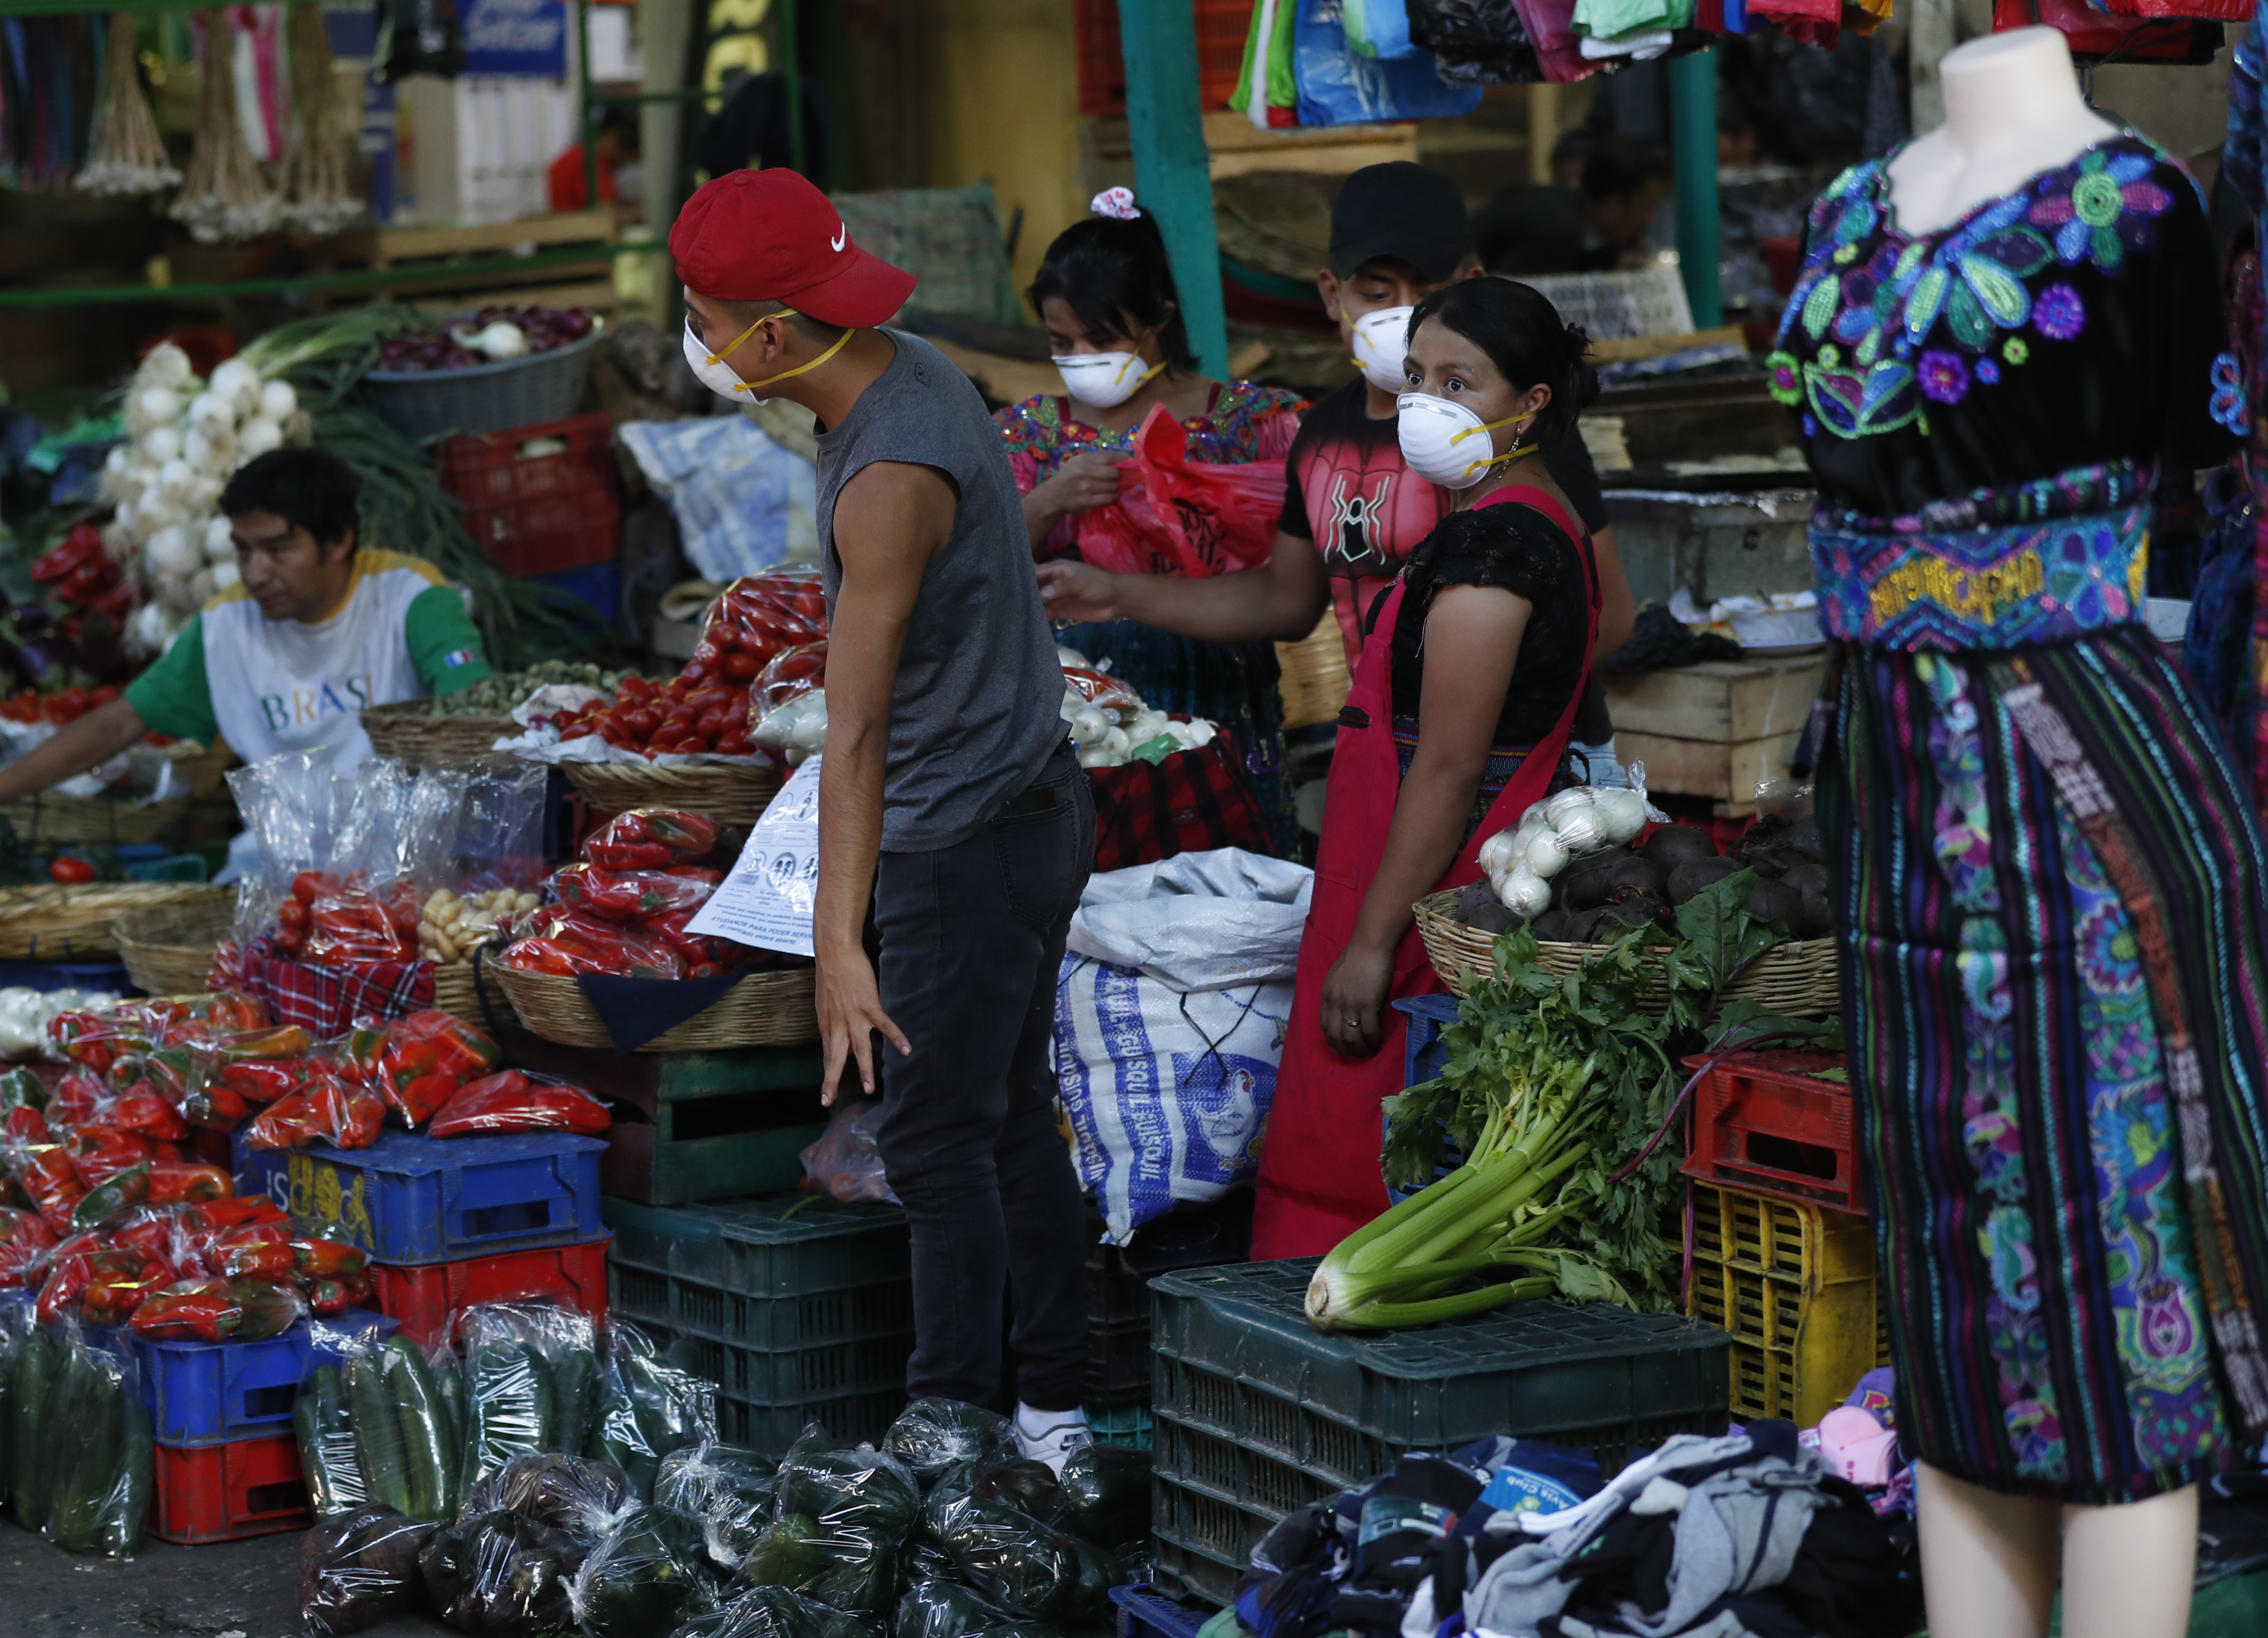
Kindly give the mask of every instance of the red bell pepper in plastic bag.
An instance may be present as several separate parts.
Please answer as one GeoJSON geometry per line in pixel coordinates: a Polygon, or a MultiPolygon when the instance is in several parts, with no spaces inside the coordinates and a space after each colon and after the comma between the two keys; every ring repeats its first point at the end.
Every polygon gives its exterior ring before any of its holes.
{"type": "Polygon", "coordinates": [[[105,1124],[116,1129],[155,1140],[179,1141],[190,1136],[190,1125],[150,1080],[142,1080],[128,1087],[105,1113],[105,1124]]]}
{"type": "Polygon", "coordinates": [[[39,1269],[56,1243],[56,1236],[37,1214],[0,1206],[0,1288],[14,1288],[24,1285],[39,1269]]]}
{"type": "Polygon", "coordinates": [[[319,1237],[296,1237],[289,1243],[294,1258],[293,1270],[299,1278],[339,1277],[360,1273],[367,1265],[367,1255],[359,1248],[339,1241],[319,1237]]]}
{"type": "Polygon", "coordinates": [[[704,815],[681,809],[641,808],[615,815],[585,841],[581,851],[583,860],[613,870],[657,869],[707,858],[716,850],[721,834],[717,822],[704,815]]]}
{"type": "Polygon", "coordinates": [[[556,1131],[593,1136],[612,1125],[611,1116],[605,1104],[580,1088],[534,1082],[518,1072],[508,1070],[466,1086],[432,1122],[428,1135],[444,1138],[475,1133],[513,1133],[556,1131]]]}
{"type": "Polygon", "coordinates": [[[22,1145],[9,1153],[8,1171],[13,1184],[33,1204],[50,1228],[60,1235],[70,1232],[70,1214],[86,1192],[67,1150],[61,1144],[22,1145]]]}
{"type": "Polygon", "coordinates": [[[291,1285],[257,1279],[202,1280],[178,1281],[144,1297],[133,1314],[130,1325],[135,1335],[152,1341],[259,1341],[280,1336],[310,1311],[306,1299],[291,1285]]]}
{"type": "Polygon", "coordinates": [[[281,1149],[318,1140],[342,1149],[366,1148],[378,1139],[383,1124],[386,1105],[376,1090],[328,1076],[307,1089],[271,1106],[249,1125],[247,1142],[255,1148],[281,1149]]]}
{"type": "Polygon", "coordinates": [[[289,1241],[276,1241],[217,1248],[218,1272],[226,1278],[264,1278],[273,1280],[291,1280],[297,1274],[298,1255],[289,1241]]]}
{"type": "Polygon", "coordinates": [[[254,1194],[200,1204],[197,1209],[200,1216],[213,1228],[225,1230],[249,1226],[278,1223],[287,1221],[287,1214],[266,1195],[254,1194]]]}
{"type": "Polygon", "coordinates": [[[703,904],[714,890],[716,872],[646,871],[615,872],[596,865],[575,863],[555,873],[549,884],[558,902],[572,910],[581,910],[608,923],[627,925],[703,904]]]}
{"type": "Polygon", "coordinates": [[[88,1324],[107,1326],[126,1322],[148,1296],[173,1280],[173,1272],[164,1260],[131,1248],[112,1248],[61,1256],[52,1264],[35,1304],[35,1317],[44,1324],[75,1317],[88,1324]]]}
{"type": "Polygon", "coordinates": [[[174,1205],[222,1199],[233,1193],[233,1182],[229,1173],[217,1166],[200,1162],[157,1160],[151,1162],[149,1201],[154,1205],[174,1205]]]}
{"type": "Polygon", "coordinates": [[[501,1059],[501,1051],[490,1037],[465,1022],[445,1011],[425,1009],[385,1025],[379,1066],[398,1083],[430,1074],[444,1074],[460,1083],[493,1070],[501,1059]]]}
{"type": "Polygon", "coordinates": [[[109,1100],[107,1090],[96,1074],[76,1071],[61,1078],[50,1099],[45,1114],[52,1129],[86,1125],[97,1119],[103,1104],[109,1100]]]}
{"type": "Polygon", "coordinates": [[[78,1179],[89,1191],[101,1186],[120,1172],[132,1166],[149,1162],[155,1155],[151,1140],[101,1125],[85,1125],[66,1130],[61,1143],[70,1157],[78,1179]]]}
{"type": "Polygon", "coordinates": [[[19,1145],[40,1145],[53,1142],[51,1131],[40,1110],[28,1106],[18,1106],[9,1110],[4,1117],[0,1117],[0,1147],[19,1145]]]}
{"type": "Polygon", "coordinates": [[[225,1064],[219,1071],[218,1082],[249,1104],[268,1104],[304,1088],[326,1072],[328,1066],[310,1059],[287,1061],[258,1059],[225,1064]]]}
{"type": "Polygon", "coordinates": [[[70,1224],[75,1231],[97,1231],[149,1199],[151,1185],[151,1162],[145,1160],[116,1171],[98,1185],[92,1185],[73,1209],[70,1224]]]}
{"type": "Polygon", "coordinates": [[[313,1313],[320,1317],[330,1317],[368,1303],[373,1295],[373,1288],[366,1274],[357,1273],[344,1275],[318,1277],[306,1283],[306,1293],[313,1313]]]}

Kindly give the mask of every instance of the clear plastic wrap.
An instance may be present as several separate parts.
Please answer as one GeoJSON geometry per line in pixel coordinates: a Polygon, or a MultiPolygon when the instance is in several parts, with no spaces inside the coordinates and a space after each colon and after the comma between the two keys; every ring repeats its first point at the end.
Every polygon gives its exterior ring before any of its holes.
{"type": "Polygon", "coordinates": [[[688,1514],[644,1504],[630,1511],[586,1558],[573,1582],[571,1604],[584,1638],[667,1638],[684,1620],[716,1609],[724,1583],[710,1562],[701,1520],[688,1514]]]}
{"type": "MultiPolygon", "coordinates": [[[[598,1398],[595,1333],[589,1317],[555,1304],[511,1302],[477,1305],[466,1310],[462,1325],[468,1426],[462,1467],[465,1486],[476,1487],[521,1456],[585,1451],[598,1398]]],[[[627,1470],[628,1465],[605,1452],[592,1452],[627,1470]]]]}
{"type": "Polygon", "coordinates": [[[1046,1464],[1025,1457],[1003,1455],[978,1464],[972,1475],[969,1494],[979,1502],[1002,1502],[1042,1523],[1058,1523],[1063,1510],[1063,1491],[1057,1475],[1046,1464]]]}
{"type": "Polygon", "coordinates": [[[1015,1618],[1065,1624],[1103,1615],[1108,1590],[1118,1572],[1111,1556],[1000,1501],[983,1501],[970,1494],[937,1511],[932,1526],[961,1576],[984,1597],[1015,1618]]]}
{"type": "Polygon", "coordinates": [[[388,1507],[364,1504],[339,1517],[320,1522],[301,1538],[299,1593],[303,1629],[309,1638],[325,1638],[361,1632],[417,1607],[423,1586],[418,1558],[434,1527],[412,1521],[388,1507]]]}
{"type": "MultiPolygon", "coordinates": [[[[299,872],[330,869],[356,797],[357,779],[339,777],[328,749],[284,752],[226,775],[239,811],[260,843],[260,868],[243,876],[238,886],[234,933],[239,942],[247,942],[270,923],[299,872]]],[[[363,765],[372,771],[401,764],[372,761],[363,765]]]]}
{"type": "Polygon", "coordinates": [[[338,1517],[366,1505],[371,1500],[359,1457],[347,1378],[356,1359],[375,1359],[383,1343],[374,1330],[357,1330],[336,1321],[313,1321],[319,1361],[302,1383],[293,1406],[294,1430],[314,1513],[319,1520],[338,1517]]]}
{"type": "Polygon", "coordinates": [[[614,1124],[608,1105],[581,1088],[533,1081],[517,1070],[506,1070],[468,1084],[453,1095],[432,1119],[427,1132],[434,1138],[449,1138],[475,1133],[559,1132],[596,1136],[614,1124]]]}
{"type": "Polygon", "coordinates": [[[870,1623],[780,1586],[760,1586],[741,1592],[728,1604],[690,1620],[677,1629],[671,1638],[874,1638],[874,1628],[870,1623]]]}
{"type": "Polygon", "coordinates": [[[914,1580],[898,1603],[891,1638],[969,1638],[1007,1624],[1009,1618],[988,1605],[971,1588],[939,1576],[914,1580]]]}
{"type": "Polygon", "coordinates": [[[661,870],[713,860],[722,835],[717,821],[689,810],[661,808],[635,808],[615,815],[585,841],[579,852],[584,861],[612,870],[661,870]]]}
{"type": "Polygon", "coordinates": [[[890,1610],[896,1586],[897,1535],[869,1526],[824,1523],[806,1513],[782,1510],[741,1565],[740,1578],[752,1585],[785,1587],[836,1609],[879,1619],[890,1610]]]}
{"type": "Polygon", "coordinates": [[[464,1487],[461,1450],[440,1374],[409,1339],[396,1335],[376,1352],[350,1359],[345,1381],[358,1467],[368,1498],[422,1524],[452,1517],[464,1487]]]}
{"type": "Polygon", "coordinates": [[[320,1074],[301,1090],[276,1102],[252,1121],[245,1141],[254,1149],[287,1149],[320,1141],[345,1150],[366,1147],[376,1141],[383,1128],[386,1108],[380,1095],[372,1088],[330,1074],[320,1074]]]}
{"type": "Polygon", "coordinates": [[[130,1559],[142,1545],[154,1476],[151,1417],[142,1400],[138,1374],[133,1360],[93,1346],[74,1330],[66,1328],[54,1384],[39,1420],[39,1493],[45,1507],[40,1528],[50,1542],[67,1552],[130,1559]]]}
{"type": "Polygon", "coordinates": [[[952,1468],[961,1463],[984,1461],[1016,1450],[1012,1431],[1006,1420],[984,1408],[949,1398],[926,1398],[912,1400],[885,1435],[882,1449],[911,1472],[925,1490],[952,1468]]]}
{"type": "Polygon", "coordinates": [[[1152,1518],[1153,1468],[1151,1452],[1096,1443],[1074,1452],[1065,1463],[1060,1479],[1061,1509],[1059,1523],[1070,1533],[1123,1557],[1137,1556],[1145,1548],[1152,1518]]]}
{"type": "Polygon", "coordinates": [[[271,1280],[207,1278],[176,1281],[144,1297],[129,1323],[134,1336],[148,1341],[246,1342],[274,1339],[309,1315],[308,1299],[292,1285],[271,1280]]]}
{"type": "Polygon", "coordinates": [[[0,1303],[0,1505],[7,1502],[13,1475],[14,1418],[11,1413],[17,1363],[27,1336],[33,1332],[33,1320],[29,1309],[22,1303],[0,1303]]]}
{"type": "Polygon", "coordinates": [[[776,1512],[777,1461],[758,1452],[730,1445],[705,1442],[676,1450],[662,1459],[652,1492],[654,1504],[697,1516],[703,1521],[705,1537],[711,1560],[727,1570],[737,1570],[768,1527],[776,1512]]]}
{"type": "Polygon", "coordinates": [[[419,1553],[419,1571],[431,1605],[450,1627],[479,1638],[547,1638],[572,1626],[571,1585],[591,1546],[542,1520],[505,1509],[484,1510],[436,1531],[419,1553]]]}
{"type": "Polygon", "coordinates": [[[807,753],[823,747],[827,721],[824,684],[828,645],[823,640],[782,652],[768,664],[751,687],[747,731],[752,742],[781,751],[807,753]]]}
{"type": "Polygon", "coordinates": [[[0,1206],[0,1289],[10,1289],[37,1283],[38,1274],[58,1236],[36,1213],[0,1206]]]}
{"type": "Polygon", "coordinates": [[[663,1459],[675,1450],[716,1440],[715,1384],[666,1363],[649,1337],[633,1324],[613,1321],[607,1328],[606,1355],[598,1384],[597,1415],[586,1451],[623,1469],[639,1497],[652,1496],[663,1459]]]}
{"type": "Polygon", "coordinates": [[[462,1507],[466,1516],[505,1510],[532,1518],[588,1547],[596,1544],[637,1503],[626,1475],[610,1464],[571,1454],[555,1452],[519,1457],[475,1487],[462,1507]]]}
{"type": "Polygon", "coordinates": [[[823,1524],[872,1528],[895,1540],[902,1538],[915,1523],[921,1508],[921,1488],[912,1472],[902,1462],[869,1444],[838,1446],[815,1426],[806,1429],[782,1462],[778,1473],[777,1504],[781,1513],[805,1514],[823,1524]]]}
{"type": "Polygon", "coordinates": [[[10,1509],[19,1527],[38,1531],[46,1519],[45,1493],[41,1482],[41,1432],[45,1415],[61,1372],[63,1347],[46,1329],[34,1325],[23,1332],[11,1371],[7,1406],[9,1474],[7,1483],[10,1509]]]}
{"type": "Polygon", "coordinates": [[[879,1131],[884,1107],[881,1099],[850,1099],[837,1105],[823,1134],[799,1155],[807,1177],[816,1189],[837,1200],[848,1202],[866,1199],[896,1203],[898,1199],[889,1186],[879,1147],[879,1131]]]}

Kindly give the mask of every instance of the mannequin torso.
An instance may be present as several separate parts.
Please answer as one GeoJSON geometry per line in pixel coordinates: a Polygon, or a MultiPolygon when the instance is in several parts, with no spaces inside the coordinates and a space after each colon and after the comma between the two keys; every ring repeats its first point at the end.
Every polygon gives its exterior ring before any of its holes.
{"type": "Polygon", "coordinates": [[[1949,225],[1981,203],[2009,193],[2038,173],[2069,163],[2089,146],[2117,133],[2117,128],[2090,109],[2080,95],[2064,36],[2050,27],[2031,27],[1998,33],[1964,44],[1945,56],[1940,67],[1946,124],[1911,142],[1889,162],[1887,172],[1898,227],[1908,234],[1926,234],[1949,225]]]}

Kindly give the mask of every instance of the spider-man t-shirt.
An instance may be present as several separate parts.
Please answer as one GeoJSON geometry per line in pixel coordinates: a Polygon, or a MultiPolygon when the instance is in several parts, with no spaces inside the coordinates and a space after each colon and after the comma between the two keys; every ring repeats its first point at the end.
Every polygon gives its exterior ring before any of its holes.
{"type": "MultiPolygon", "coordinates": [[[[1447,510],[1450,493],[1409,471],[1400,453],[1396,418],[1368,417],[1365,381],[1359,378],[1317,402],[1305,417],[1287,457],[1286,502],[1278,525],[1284,533],[1315,542],[1326,568],[1351,668],[1359,657],[1364,613],[1447,510]]],[[[1609,522],[1596,471],[1580,437],[1572,428],[1544,447],[1546,466],[1587,529],[1595,532],[1609,522]]]]}

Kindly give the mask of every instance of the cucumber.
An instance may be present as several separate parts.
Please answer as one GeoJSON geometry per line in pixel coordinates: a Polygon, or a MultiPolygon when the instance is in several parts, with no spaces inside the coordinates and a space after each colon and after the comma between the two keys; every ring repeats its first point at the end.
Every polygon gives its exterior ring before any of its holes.
{"type": "Polygon", "coordinates": [[[410,1505],[401,1509],[409,1518],[421,1522],[438,1522],[453,1515],[454,1500],[452,1491],[455,1463],[446,1453],[446,1414],[423,1358],[409,1340],[397,1337],[386,1343],[381,1356],[384,1386],[398,1412],[404,1460],[405,1481],[410,1505]]]}
{"type": "Polygon", "coordinates": [[[468,1434],[468,1416],[463,1371],[452,1361],[432,1369],[435,1384],[448,1420],[446,1431],[448,1448],[453,1454],[453,1470],[461,1478],[464,1453],[468,1434]]]}
{"type": "Polygon", "coordinates": [[[11,1493],[14,1517],[22,1527],[38,1532],[47,1519],[46,1494],[41,1483],[42,1415],[54,1389],[61,1361],[56,1345],[43,1332],[36,1328],[27,1334],[18,1355],[11,1394],[11,1493]]]}
{"type": "Polygon", "coordinates": [[[328,1363],[317,1368],[302,1388],[294,1407],[295,1428],[314,1511],[319,1517],[335,1516],[364,1504],[367,1495],[356,1451],[348,1395],[338,1368],[328,1363]]]}
{"type": "Polygon", "coordinates": [[[126,1458],[126,1409],[118,1366],[84,1345],[71,1347],[50,1420],[61,1430],[48,1450],[56,1464],[50,1482],[48,1533],[56,1546],[70,1553],[92,1552],[107,1546],[104,1519],[110,1513],[126,1458]]]}
{"type": "Polygon", "coordinates": [[[151,1415],[135,1393],[121,1392],[120,1406],[122,1428],[122,1457],[115,1494],[103,1518],[101,1546],[113,1556],[131,1557],[143,1544],[154,1481],[154,1444],[151,1415]]]}
{"type": "Polygon", "coordinates": [[[534,1442],[528,1450],[534,1454],[556,1450],[556,1432],[558,1426],[557,1394],[552,1370],[543,1355],[532,1343],[519,1343],[519,1351],[524,1360],[532,1390],[534,1442]]]}
{"type": "Polygon", "coordinates": [[[557,1421],[545,1447],[546,1450],[575,1453],[585,1449],[593,1413],[595,1357],[592,1353],[578,1350],[569,1353],[554,1366],[553,1376],[557,1421]]]}
{"type": "Polygon", "coordinates": [[[348,1386],[356,1449],[369,1500],[409,1515],[410,1502],[406,1475],[406,1459],[401,1427],[385,1383],[381,1359],[375,1354],[353,1359],[349,1369],[348,1386]]]}

